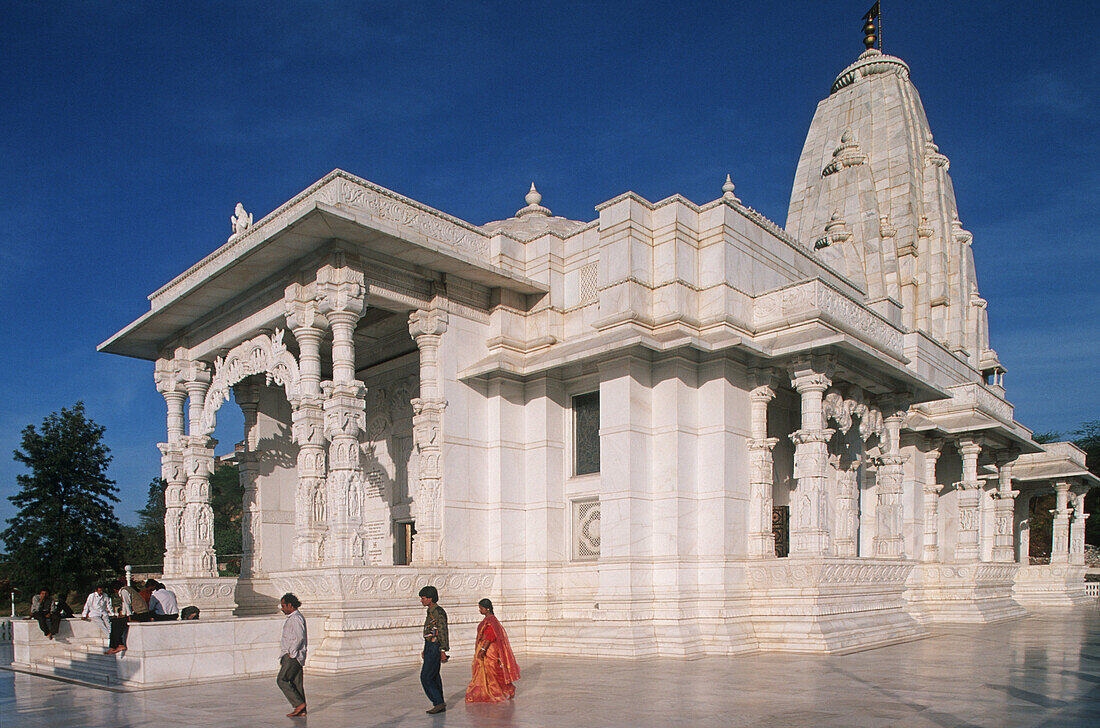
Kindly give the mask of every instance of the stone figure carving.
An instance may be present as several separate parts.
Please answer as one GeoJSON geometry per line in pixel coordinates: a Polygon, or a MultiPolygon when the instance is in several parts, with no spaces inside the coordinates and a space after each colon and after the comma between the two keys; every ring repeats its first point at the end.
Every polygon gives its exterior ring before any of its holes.
{"type": "Polygon", "coordinates": [[[197,527],[197,537],[200,543],[205,542],[210,536],[212,524],[212,518],[210,513],[205,510],[201,510],[198,515],[196,529],[197,527]]]}
{"type": "Polygon", "coordinates": [[[359,484],[357,480],[353,478],[348,485],[348,495],[347,493],[349,515],[353,518],[358,518],[360,514],[360,507],[361,501],[359,484]]]}
{"type": "Polygon", "coordinates": [[[326,519],[325,508],[324,493],[323,489],[319,487],[314,492],[312,498],[312,506],[314,523],[324,523],[326,519]]]}
{"type": "Polygon", "coordinates": [[[244,232],[253,226],[253,216],[245,210],[242,203],[238,202],[236,205],[234,214],[231,218],[231,223],[234,237],[244,232]]]}

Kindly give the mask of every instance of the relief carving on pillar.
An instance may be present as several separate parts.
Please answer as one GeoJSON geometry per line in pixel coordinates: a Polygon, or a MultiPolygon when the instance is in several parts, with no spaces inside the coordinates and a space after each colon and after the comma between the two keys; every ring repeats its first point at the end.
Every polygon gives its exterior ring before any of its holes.
{"type": "Polygon", "coordinates": [[[322,483],[318,483],[314,485],[310,498],[310,508],[313,524],[324,524],[326,521],[326,512],[325,491],[322,483]]]}

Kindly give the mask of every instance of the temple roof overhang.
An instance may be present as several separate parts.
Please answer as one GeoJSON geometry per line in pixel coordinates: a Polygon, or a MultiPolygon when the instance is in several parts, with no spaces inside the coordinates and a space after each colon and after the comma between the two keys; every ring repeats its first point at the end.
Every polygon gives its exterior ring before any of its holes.
{"type": "Polygon", "coordinates": [[[1014,419],[1014,408],[1003,396],[1002,389],[977,382],[969,382],[946,388],[951,398],[917,405],[910,411],[906,425],[909,430],[947,437],[964,435],[970,433],[980,433],[1001,445],[1017,449],[1024,454],[1042,452],[1041,446],[1034,442],[1028,429],[1014,419]]]}
{"type": "Polygon", "coordinates": [[[1065,442],[1043,444],[1039,452],[1021,455],[1013,466],[1012,475],[1013,480],[1025,485],[1039,485],[1047,481],[1075,481],[1090,488],[1100,486],[1100,479],[1086,468],[1086,452],[1072,443],[1065,442]]]}
{"type": "Polygon", "coordinates": [[[548,287],[490,261],[490,237],[480,228],[340,170],[335,170],[243,232],[230,238],[225,244],[149,296],[151,310],[98,346],[100,351],[153,360],[176,333],[286,267],[335,241],[363,253],[398,261],[411,267],[457,276],[489,288],[502,288],[526,295],[547,293],[548,287]]]}
{"type": "Polygon", "coordinates": [[[728,356],[752,366],[783,368],[792,360],[805,355],[833,355],[836,365],[836,380],[855,384],[872,394],[903,393],[911,403],[949,398],[950,393],[926,380],[908,366],[896,328],[867,308],[848,308],[844,317],[834,315],[835,308],[820,303],[837,292],[816,279],[787,290],[807,289],[810,293],[795,317],[793,308],[784,309],[781,326],[766,295],[756,300],[767,312],[756,316],[753,329],[728,321],[702,326],[697,322],[678,321],[658,326],[636,320],[617,322],[590,336],[525,352],[502,347],[492,350],[489,355],[458,374],[462,380],[502,377],[521,380],[582,362],[594,363],[633,351],[652,357],[677,354],[701,360],[728,356]]]}

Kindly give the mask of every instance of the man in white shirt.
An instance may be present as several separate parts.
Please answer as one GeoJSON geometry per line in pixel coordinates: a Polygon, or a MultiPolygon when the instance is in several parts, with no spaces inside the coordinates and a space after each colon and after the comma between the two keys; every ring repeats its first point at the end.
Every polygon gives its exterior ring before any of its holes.
{"type": "Polygon", "coordinates": [[[110,627],[111,601],[106,591],[106,587],[101,585],[96,587],[95,591],[88,596],[81,614],[81,620],[94,622],[106,636],[110,635],[110,627]]]}
{"type": "Polygon", "coordinates": [[[304,716],[306,712],[306,701],[304,693],[302,668],[306,659],[307,639],[305,619],[298,610],[301,601],[292,593],[287,593],[281,598],[279,607],[281,612],[287,616],[283,626],[281,641],[280,669],[277,678],[277,684],[293,707],[292,711],[286,715],[292,717],[304,716]]]}
{"type": "Polygon", "coordinates": [[[158,582],[155,582],[155,588],[151,595],[149,606],[153,613],[153,619],[156,621],[169,621],[178,619],[178,608],[176,595],[158,582]]]}

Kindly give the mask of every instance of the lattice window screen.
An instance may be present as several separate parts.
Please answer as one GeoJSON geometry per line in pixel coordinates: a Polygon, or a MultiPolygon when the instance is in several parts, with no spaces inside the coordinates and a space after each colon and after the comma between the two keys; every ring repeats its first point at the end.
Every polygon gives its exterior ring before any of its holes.
{"type": "Polygon", "coordinates": [[[573,501],[573,524],[574,560],[585,561],[597,560],[600,555],[600,502],[596,499],[573,501]]]}
{"type": "Polygon", "coordinates": [[[589,303],[597,300],[598,296],[597,285],[597,263],[590,263],[580,268],[579,273],[579,304],[589,303]]]}

